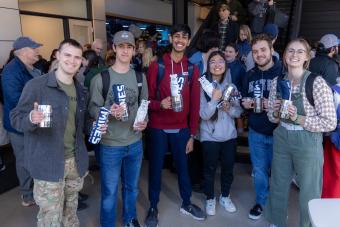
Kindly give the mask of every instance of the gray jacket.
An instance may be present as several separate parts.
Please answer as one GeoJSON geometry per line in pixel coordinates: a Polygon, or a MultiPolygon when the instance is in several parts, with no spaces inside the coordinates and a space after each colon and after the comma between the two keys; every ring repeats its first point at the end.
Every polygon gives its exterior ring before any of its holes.
{"type": "MultiPolygon", "coordinates": [[[[49,73],[29,81],[24,88],[18,104],[10,113],[10,117],[11,123],[15,129],[24,133],[25,159],[25,165],[34,179],[57,182],[64,177],[65,158],[64,157],[64,143],[63,139],[68,115],[68,96],[59,88],[54,70],[49,73]],[[40,128],[36,125],[31,123],[29,119],[29,114],[33,107],[35,101],[42,105],[52,105],[52,128],[40,128]]],[[[77,97],[76,122],[75,158],[79,175],[84,176],[88,168],[88,156],[86,147],[84,141],[84,135],[83,130],[85,125],[86,101],[86,93],[83,87],[75,80],[75,84],[77,97]]]]}
{"type": "MultiPolygon", "coordinates": [[[[239,117],[242,112],[242,108],[240,106],[239,101],[231,102],[231,107],[227,113],[221,109],[218,110],[218,116],[217,120],[209,120],[214,114],[217,107],[218,101],[211,100],[208,102],[204,94],[203,89],[201,89],[200,106],[200,115],[201,119],[200,128],[200,141],[208,141],[223,142],[237,137],[237,132],[235,126],[234,118],[239,117]]],[[[228,84],[228,76],[226,76],[225,80],[219,85],[219,89],[224,90],[228,84]]]]}

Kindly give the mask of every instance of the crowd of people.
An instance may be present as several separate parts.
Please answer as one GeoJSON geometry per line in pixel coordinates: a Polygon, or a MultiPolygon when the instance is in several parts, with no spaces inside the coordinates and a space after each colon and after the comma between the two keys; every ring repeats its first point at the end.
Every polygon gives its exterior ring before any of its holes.
{"type": "MultiPolygon", "coordinates": [[[[273,227],[287,227],[287,214],[290,186],[294,176],[299,188],[300,227],[311,227],[307,202],[316,198],[340,198],[340,177],[337,173],[340,169],[340,128],[337,124],[340,114],[340,91],[338,49],[339,39],[333,33],[322,36],[313,52],[310,44],[303,38],[292,39],[286,46],[282,55],[273,49],[280,30],[277,25],[268,20],[274,1],[253,0],[248,7],[252,25],[240,24],[247,21],[245,9],[235,0],[218,3],[215,9],[218,17],[207,30],[205,23],[193,38],[188,25],[180,24],[173,25],[169,35],[170,47],[155,51],[146,40],[136,39],[132,32],[123,30],[115,33],[105,58],[101,57],[106,46],[100,38],[85,46],[72,39],[66,39],[52,52],[50,61],[42,62],[39,53],[40,44],[28,37],[20,37],[14,42],[9,61],[4,66],[1,76],[3,99],[3,125],[8,134],[16,159],[16,168],[23,207],[38,205],[37,225],[41,227],[50,226],[80,226],[76,211],[83,196],[80,192],[89,169],[88,138],[94,127],[101,135],[100,143],[90,146],[94,151],[101,182],[100,225],[110,227],[117,225],[116,213],[119,183],[122,191],[122,221],[124,226],[141,226],[137,218],[136,202],[138,195],[138,184],[143,157],[148,156],[148,190],[149,208],[144,223],[145,227],[156,227],[162,211],[158,209],[162,180],[162,170],[166,154],[170,151],[177,174],[180,197],[180,212],[193,218],[202,221],[216,214],[215,174],[220,162],[221,172],[221,193],[218,198],[219,206],[230,213],[236,212],[238,205],[233,202],[231,192],[238,136],[247,130],[255,195],[253,207],[249,207],[249,218],[256,221],[264,215],[273,227]],[[201,208],[191,202],[192,190],[203,192],[206,197],[205,207],[201,208]],[[142,100],[148,100],[148,115],[145,119],[136,121],[142,100]],[[48,116],[40,109],[47,104],[53,111],[50,126],[42,126],[48,116]],[[102,119],[103,106],[110,116],[100,126],[95,119],[102,119]],[[147,150],[143,150],[145,142],[147,150]]],[[[0,156],[0,172],[4,165],[0,156]]]]}

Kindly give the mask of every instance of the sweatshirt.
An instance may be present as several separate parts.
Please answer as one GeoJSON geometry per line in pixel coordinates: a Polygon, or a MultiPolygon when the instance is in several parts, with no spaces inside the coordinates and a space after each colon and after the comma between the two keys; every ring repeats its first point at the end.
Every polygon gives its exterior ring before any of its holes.
{"type": "Polygon", "coordinates": [[[188,82],[188,59],[185,55],[178,63],[171,60],[170,52],[163,55],[163,60],[165,68],[163,77],[159,84],[159,88],[157,89],[157,84],[158,65],[157,61],[152,62],[149,67],[147,77],[149,96],[150,103],[149,106],[149,120],[148,127],[159,129],[178,129],[189,128],[192,135],[196,135],[199,123],[199,108],[200,86],[198,79],[199,73],[197,66],[194,66],[193,74],[190,80],[190,85],[188,82]],[[179,85],[182,87],[181,93],[183,100],[183,112],[175,112],[171,109],[161,109],[160,104],[164,98],[171,96],[170,83],[170,74],[177,74],[179,77],[184,78],[184,82],[179,85]],[[159,100],[157,97],[157,90],[159,91],[159,100]]]}
{"type": "MultiPolygon", "coordinates": [[[[209,120],[214,115],[217,105],[219,101],[213,100],[208,101],[204,93],[203,89],[201,90],[200,105],[200,115],[201,119],[200,128],[200,140],[201,142],[205,141],[224,142],[228,140],[233,139],[237,137],[237,131],[236,131],[234,118],[239,117],[242,112],[242,108],[240,106],[239,101],[231,102],[231,106],[228,112],[226,112],[221,109],[218,110],[218,116],[216,120],[209,120]]],[[[228,84],[230,84],[226,75],[224,81],[220,84],[218,84],[218,88],[224,91],[228,84]]]]}
{"type": "MultiPolygon", "coordinates": [[[[242,84],[242,97],[250,97],[254,98],[256,96],[261,97],[261,94],[254,94],[254,90],[257,89],[262,90],[262,97],[268,99],[272,81],[275,77],[279,76],[282,72],[282,65],[280,61],[273,57],[274,65],[269,69],[265,71],[261,71],[258,67],[254,67],[254,68],[247,72],[242,84]]],[[[272,135],[273,131],[277,125],[270,122],[265,111],[261,113],[254,113],[252,109],[249,112],[249,116],[248,123],[250,128],[259,133],[266,135],[272,135]]]]}

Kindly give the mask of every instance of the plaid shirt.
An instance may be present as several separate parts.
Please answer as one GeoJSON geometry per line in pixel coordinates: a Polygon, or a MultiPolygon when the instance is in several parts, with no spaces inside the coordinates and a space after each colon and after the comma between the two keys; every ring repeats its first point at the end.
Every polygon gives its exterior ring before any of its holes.
{"type": "MultiPolygon", "coordinates": [[[[307,98],[305,93],[305,89],[302,89],[303,104],[306,116],[304,124],[302,125],[305,130],[313,132],[328,132],[334,130],[337,124],[337,120],[334,101],[333,100],[333,95],[331,90],[324,79],[319,75],[315,80],[313,85],[313,89],[314,107],[310,104],[307,98]]],[[[274,123],[278,123],[280,119],[273,116],[273,107],[275,99],[277,99],[277,76],[272,82],[268,103],[268,117],[270,121],[274,123]]],[[[301,85],[296,85],[298,86],[293,87],[292,93],[298,93],[301,85]]]]}
{"type": "Polygon", "coordinates": [[[227,43],[226,44],[227,31],[228,23],[224,23],[220,22],[219,25],[219,30],[220,40],[220,44],[219,49],[223,51],[224,51],[225,48],[227,43]]]}

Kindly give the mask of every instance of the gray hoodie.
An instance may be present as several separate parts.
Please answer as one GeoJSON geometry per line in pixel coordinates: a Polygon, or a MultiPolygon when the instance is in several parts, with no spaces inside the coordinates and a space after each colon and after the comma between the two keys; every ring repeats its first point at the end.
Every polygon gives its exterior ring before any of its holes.
{"type": "MultiPolygon", "coordinates": [[[[218,101],[212,100],[208,102],[204,94],[203,88],[201,90],[200,103],[200,115],[201,119],[200,128],[200,142],[207,141],[223,142],[237,137],[237,131],[236,131],[234,118],[239,117],[243,111],[240,105],[239,101],[235,101],[231,102],[231,107],[227,113],[221,109],[218,110],[218,118],[214,121],[210,119],[214,114],[217,107],[218,101]]],[[[230,75],[227,74],[224,80],[221,84],[218,84],[218,88],[222,90],[222,91],[226,88],[228,84],[230,84],[229,80],[230,75]]]]}

